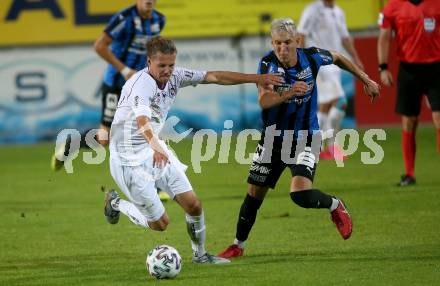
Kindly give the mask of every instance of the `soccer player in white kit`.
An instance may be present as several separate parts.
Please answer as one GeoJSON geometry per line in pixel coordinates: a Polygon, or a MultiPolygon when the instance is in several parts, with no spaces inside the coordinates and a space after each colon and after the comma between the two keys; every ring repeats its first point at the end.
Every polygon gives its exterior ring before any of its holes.
{"type": "MultiPolygon", "coordinates": [[[[354,62],[363,70],[363,66],[358,56],[348,31],[344,12],[340,7],[336,5],[334,0],[318,0],[307,6],[302,13],[298,29],[302,46],[307,47],[318,47],[339,52],[348,52],[354,62]]],[[[339,129],[345,113],[347,103],[341,81],[341,72],[340,68],[334,65],[329,65],[321,68],[318,74],[317,80],[319,109],[318,114],[319,125],[321,130],[325,131],[334,129],[334,136],[339,129]]],[[[320,155],[320,159],[345,158],[339,147],[335,144],[334,137],[328,140],[327,145],[327,150],[323,150],[320,155]]]]}
{"type": "Polygon", "coordinates": [[[201,71],[175,67],[177,49],[171,40],[161,37],[156,37],[147,42],[147,57],[148,67],[134,74],[124,85],[110,132],[110,173],[128,200],[121,199],[116,191],[112,190],[106,193],[104,213],[109,223],[114,224],[118,222],[120,212],[126,215],[134,223],[143,227],[159,231],[165,230],[169,222],[167,214],[155,190],[159,188],[167,192],[185,211],[188,230],[191,240],[193,255],[192,262],[197,263],[210,263],[217,264],[230,262],[229,260],[208,254],[205,249],[205,221],[202,207],[185,173],[186,168],[157,136],[162,128],[169,110],[175,99],[179,88],[193,85],[211,83],[226,85],[249,83],[273,85],[281,84],[283,80],[275,75],[245,74],[225,71],[221,72],[201,71]]]}

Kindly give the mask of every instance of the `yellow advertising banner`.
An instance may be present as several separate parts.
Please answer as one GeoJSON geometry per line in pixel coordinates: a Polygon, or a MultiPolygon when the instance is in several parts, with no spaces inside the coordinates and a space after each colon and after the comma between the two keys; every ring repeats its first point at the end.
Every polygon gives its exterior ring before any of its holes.
{"type": "MultiPolygon", "coordinates": [[[[136,3],[136,0],[0,0],[0,46],[60,44],[91,42],[102,32],[111,15],[117,11],[136,3]]],[[[307,0],[225,0],[217,1],[195,0],[158,0],[157,9],[167,17],[167,22],[163,34],[173,38],[231,36],[239,34],[258,34],[262,32],[267,32],[268,23],[271,18],[284,17],[290,17],[298,21],[304,6],[313,1],[307,0]]],[[[340,0],[336,1],[345,11],[349,29],[361,29],[375,26],[379,7],[379,0],[340,0]]]]}

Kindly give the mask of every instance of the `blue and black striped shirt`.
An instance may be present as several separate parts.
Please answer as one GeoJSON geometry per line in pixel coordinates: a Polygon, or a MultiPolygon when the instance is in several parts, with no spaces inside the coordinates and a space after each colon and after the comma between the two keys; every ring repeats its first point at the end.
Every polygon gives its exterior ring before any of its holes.
{"type": "Polygon", "coordinates": [[[310,89],[304,96],[296,96],[291,99],[271,108],[263,109],[262,114],[262,118],[264,127],[263,134],[266,127],[275,125],[277,130],[281,130],[281,136],[275,137],[275,142],[281,141],[285,130],[294,130],[294,139],[297,139],[300,130],[307,131],[310,135],[319,129],[317,114],[317,97],[316,78],[319,68],[323,65],[328,65],[333,63],[333,58],[329,51],[312,47],[305,49],[297,48],[297,56],[298,60],[295,66],[286,68],[280,63],[273,51],[268,52],[262,59],[259,64],[258,73],[262,74],[271,73],[283,74],[286,84],[275,87],[275,91],[282,91],[283,88],[287,89],[297,81],[304,81],[309,85],[310,89]]]}
{"type": "MultiPolygon", "coordinates": [[[[142,19],[138,12],[136,6],[132,6],[117,13],[112,17],[104,31],[112,38],[111,49],[115,56],[127,66],[135,70],[142,70],[146,65],[146,43],[151,37],[158,36],[164,27],[166,19],[164,15],[155,10],[153,11],[151,19],[142,19]]],[[[104,75],[104,83],[111,87],[122,88],[125,82],[123,76],[111,65],[109,65],[104,75]]]]}

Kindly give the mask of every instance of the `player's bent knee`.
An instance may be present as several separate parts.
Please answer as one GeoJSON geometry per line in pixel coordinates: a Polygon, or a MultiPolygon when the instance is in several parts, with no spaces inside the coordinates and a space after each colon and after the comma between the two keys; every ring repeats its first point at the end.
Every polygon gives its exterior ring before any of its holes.
{"type": "Polygon", "coordinates": [[[192,201],[187,205],[187,207],[186,212],[190,215],[195,216],[200,215],[202,212],[202,205],[200,201],[201,200],[196,199],[192,201]]]}
{"type": "Polygon", "coordinates": [[[251,197],[261,200],[263,200],[268,190],[268,187],[264,187],[251,184],[249,184],[248,193],[251,197]]]}

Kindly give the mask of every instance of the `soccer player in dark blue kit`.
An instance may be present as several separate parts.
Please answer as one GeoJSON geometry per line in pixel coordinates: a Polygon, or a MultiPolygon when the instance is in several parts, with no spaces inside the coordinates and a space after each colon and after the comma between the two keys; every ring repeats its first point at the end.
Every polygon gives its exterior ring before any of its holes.
{"type": "Polygon", "coordinates": [[[261,205],[269,188],[274,188],[285,167],[289,167],[292,175],[290,191],[290,196],[293,202],[303,208],[324,208],[330,211],[332,220],[343,238],[348,240],[352,231],[352,220],[342,200],[322,192],[312,187],[321,145],[317,113],[317,97],[316,78],[319,68],[323,65],[336,64],[341,68],[349,71],[364,83],[364,90],[373,99],[379,95],[379,86],[354,64],[338,52],[329,51],[313,47],[306,49],[298,48],[299,43],[294,22],[289,18],[276,19],[272,22],[271,35],[273,50],[266,54],[260,62],[259,73],[282,73],[286,82],[283,86],[258,86],[259,96],[259,103],[262,108],[262,117],[264,125],[264,130],[253,159],[248,178],[248,192],[240,209],[234,243],[218,255],[225,258],[242,256],[244,252],[244,245],[256,219],[257,212],[261,205]]]}

